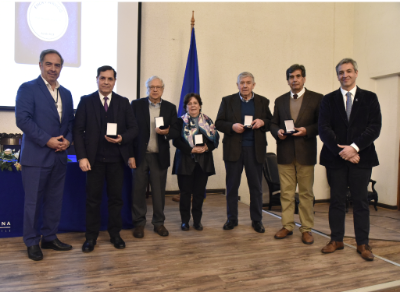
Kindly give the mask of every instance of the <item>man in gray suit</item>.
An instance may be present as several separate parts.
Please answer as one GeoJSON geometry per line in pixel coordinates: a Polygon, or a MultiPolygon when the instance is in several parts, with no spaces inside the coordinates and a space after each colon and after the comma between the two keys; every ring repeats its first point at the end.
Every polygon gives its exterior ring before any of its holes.
{"type": "Polygon", "coordinates": [[[307,90],[304,86],[306,79],[306,71],[303,65],[294,64],[286,70],[286,78],[291,91],[279,97],[275,101],[274,113],[271,123],[271,133],[275,138],[277,142],[277,150],[278,168],[280,177],[281,191],[282,221],[283,228],[275,234],[275,239],[282,239],[289,235],[293,235],[293,230],[295,226],[294,220],[295,202],[295,194],[297,183],[299,190],[299,212],[301,224],[302,240],[304,244],[312,244],[314,241],[311,231],[314,224],[314,215],[313,206],[314,196],[313,192],[314,172],[314,167],[316,163],[317,149],[318,122],[319,110],[320,105],[323,95],[307,90]],[[292,121],[295,132],[291,133],[289,128],[292,121]]]}

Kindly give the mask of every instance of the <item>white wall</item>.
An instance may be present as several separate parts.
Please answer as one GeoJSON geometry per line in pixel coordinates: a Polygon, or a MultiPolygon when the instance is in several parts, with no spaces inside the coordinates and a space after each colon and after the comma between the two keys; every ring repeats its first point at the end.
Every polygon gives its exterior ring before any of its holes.
{"type": "MultiPolygon", "coordinates": [[[[373,78],[400,72],[400,68],[398,28],[400,27],[400,3],[156,3],[144,2],[143,7],[141,77],[142,97],[146,95],[144,84],[146,79],[152,75],[158,75],[163,78],[166,85],[163,98],[178,105],[190,41],[190,22],[192,10],[195,10],[195,24],[200,76],[200,92],[204,103],[203,112],[215,119],[222,97],[236,92],[236,76],[243,71],[250,71],[255,75],[256,83],[255,92],[265,96],[271,101],[270,108],[272,112],[275,98],[289,90],[285,77],[285,70],[294,63],[304,64],[307,70],[306,88],[325,94],[339,88],[334,67],[339,60],[345,57],[352,57],[357,60],[359,67],[358,85],[362,88],[377,92],[382,106],[384,128],[381,136],[376,143],[381,165],[374,170],[373,177],[378,180],[377,188],[380,196],[380,202],[391,205],[396,205],[397,169],[399,146],[399,121],[396,111],[399,107],[399,83],[395,77],[378,84],[373,78]],[[396,125],[391,136],[385,128],[390,119],[394,119],[396,125]],[[392,173],[391,177],[379,176],[378,173],[392,173]]],[[[214,152],[217,175],[210,177],[207,188],[214,189],[225,188],[225,171],[222,159],[222,146],[214,152]]],[[[329,199],[329,188],[326,181],[325,167],[316,165],[314,191],[317,199],[329,199]]],[[[17,132],[13,113],[0,112],[0,132],[17,132]]],[[[167,190],[178,190],[176,176],[168,175],[167,190]]],[[[249,201],[247,183],[243,179],[240,194],[245,203],[249,201]]],[[[273,137],[268,133],[268,152],[275,152],[276,146],[273,137]]],[[[319,142],[318,148],[321,149],[323,143],[319,142]]],[[[172,145],[171,152],[173,158],[174,149],[172,145]]]]}

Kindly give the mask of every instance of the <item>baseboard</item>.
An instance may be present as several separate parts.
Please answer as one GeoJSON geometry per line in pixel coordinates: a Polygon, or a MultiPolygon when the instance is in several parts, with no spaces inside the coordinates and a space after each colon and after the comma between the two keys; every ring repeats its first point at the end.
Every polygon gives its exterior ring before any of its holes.
{"type": "MultiPolygon", "coordinates": [[[[206,189],[206,194],[211,194],[209,193],[218,194],[225,194],[225,189],[206,189]]],[[[177,195],[181,192],[178,190],[174,190],[172,191],[165,191],[165,194],[168,195],[177,195]]],[[[151,192],[150,193],[151,195],[151,192]]]]}
{"type": "Polygon", "coordinates": [[[315,200],[315,204],[320,203],[328,203],[331,201],[328,199],[322,199],[320,200],[315,200]]]}

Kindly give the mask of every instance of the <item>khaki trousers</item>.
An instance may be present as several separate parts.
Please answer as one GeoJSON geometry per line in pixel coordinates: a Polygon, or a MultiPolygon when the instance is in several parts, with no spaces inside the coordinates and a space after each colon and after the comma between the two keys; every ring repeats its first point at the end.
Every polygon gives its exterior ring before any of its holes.
{"type": "Polygon", "coordinates": [[[314,196],[313,192],[314,174],[314,165],[301,165],[295,160],[290,164],[278,164],[278,168],[280,177],[281,191],[282,221],[282,226],[291,232],[295,226],[294,220],[296,184],[298,184],[299,192],[299,213],[301,224],[300,231],[303,232],[311,231],[314,225],[314,213],[313,206],[314,196]]]}

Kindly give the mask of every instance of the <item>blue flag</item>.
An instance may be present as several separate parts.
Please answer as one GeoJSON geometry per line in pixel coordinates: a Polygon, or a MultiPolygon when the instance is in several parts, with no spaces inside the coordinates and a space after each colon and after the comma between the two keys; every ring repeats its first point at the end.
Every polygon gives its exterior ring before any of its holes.
{"type": "Polygon", "coordinates": [[[186,94],[194,92],[195,93],[200,94],[199,74],[198,63],[196,43],[195,36],[195,31],[193,27],[191,34],[191,40],[187,63],[183,82],[178,112],[178,117],[182,116],[185,112],[183,106],[184,97],[186,94]]]}

